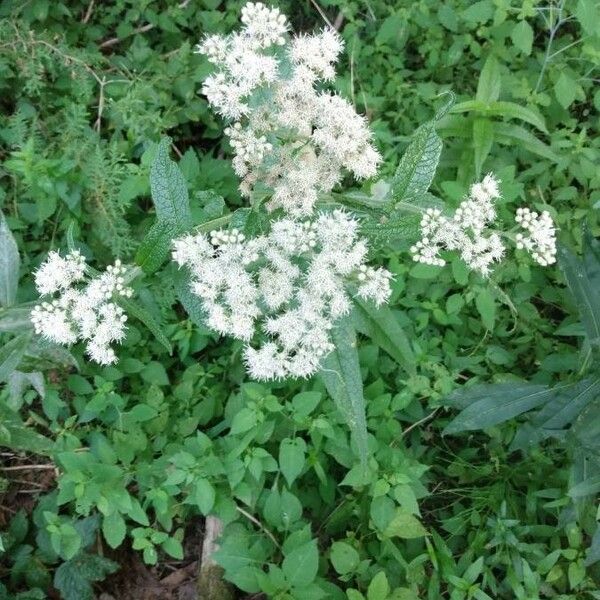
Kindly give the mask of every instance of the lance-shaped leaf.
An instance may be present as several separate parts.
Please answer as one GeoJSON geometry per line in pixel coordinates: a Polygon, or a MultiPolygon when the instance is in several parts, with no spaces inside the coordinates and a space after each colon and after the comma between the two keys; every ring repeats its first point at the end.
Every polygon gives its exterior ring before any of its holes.
{"type": "Polygon", "coordinates": [[[357,300],[355,309],[353,313],[353,323],[359,332],[370,337],[372,341],[386,352],[410,375],[414,375],[416,371],[416,360],[408,338],[391,309],[387,306],[375,307],[370,303],[357,300]]]}
{"type": "Polygon", "coordinates": [[[143,307],[138,303],[122,297],[119,301],[127,313],[142,322],[168,352],[172,354],[172,348],[171,344],[163,332],[159,322],[143,307]]]}
{"type": "Polygon", "coordinates": [[[20,259],[16,242],[1,211],[0,214],[0,306],[11,306],[15,301],[17,292],[19,273],[20,259]]]}
{"type": "Polygon", "coordinates": [[[544,404],[556,396],[557,388],[550,388],[546,386],[523,382],[510,382],[505,383],[475,386],[469,389],[459,390],[448,397],[446,403],[463,409],[458,416],[445,428],[444,433],[453,434],[464,431],[477,430],[499,424],[544,404]]]}
{"type": "Polygon", "coordinates": [[[442,142],[435,130],[435,121],[430,121],[421,126],[415,133],[412,140],[403,155],[391,183],[392,189],[392,208],[399,202],[415,203],[423,195],[427,192],[433,180],[437,167],[442,148],[442,142]]]}
{"type": "Polygon", "coordinates": [[[580,260],[569,250],[564,246],[559,246],[559,261],[569,287],[574,297],[579,310],[589,343],[593,346],[600,346],[600,243],[587,235],[584,246],[584,261],[580,260]]]}
{"type": "Polygon", "coordinates": [[[338,322],[332,331],[332,338],[335,348],[322,362],[321,377],[330,395],[343,415],[355,439],[361,461],[365,466],[367,459],[367,434],[364,393],[358,357],[356,333],[352,324],[350,317],[345,317],[338,322]]]}
{"type": "Polygon", "coordinates": [[[142,244],[136,257],[136,262],[148,273],[156,271],[167,258],[172,239],[192,227],[192,219],[186,182],[184,176],[176,163],[170,159],[169,152],[171,140],[167,136],[159,143],[150,172],[150,183],[152,198],[155,208],[158,225],[153,226],[142,244]]]}
{"type": "Polygon", "coordinates": [[[18,366],[26,351],[31,338],[31,333],[24,333],[14,338],[5,344],[0,349],[0,382],[6,381],[10,375],[18,366]]]}

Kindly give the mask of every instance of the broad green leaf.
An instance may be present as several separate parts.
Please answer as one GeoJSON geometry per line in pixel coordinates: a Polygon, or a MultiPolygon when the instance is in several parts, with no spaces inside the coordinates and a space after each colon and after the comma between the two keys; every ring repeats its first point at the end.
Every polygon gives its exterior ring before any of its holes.
{"type": "Polygon", "coordinates": [[[513,27],[511,34],[511,39],[514,45],[525,55],[530,55],[531,53],[534,35],[532,27],[524,19],[513,27]]]}
{"type": "Polygon", "coordinates": [[[385,572],[381,571],[375,575],[368,587],[367,594],[367,600],[387,600],[390,588],[385,572]]]}
{"type": "Polygon", "coordinates": [[[206,478],[200,478],[195,482],[193,497],[197,506],[203,515],[208,515],[214,506],[215,498],[215,490],[211,483],[206,478]]]}
{"type": "Polygon", "coordinates": [[[0,349],[0,382],[6,381],[11,373],[17,368],[26,351],[31,339],[31,333],[24,333],[14,338],[5,344],[0,349]]]}
{"type": "Polygon", "coordinates": [[[158,221],[165,221],[174,225],[178,233],[187,230],[192,224],[186,181],[177,164],[169,158],[169,152],[171,141],[169,137],[161,138],[150,172],[150,181],[152,197],[158,221]]]}
{"type": "Polygon", "coordinates": [[[600,264],[597,241],[587,237],[584,246],[584,261],[580,260],[569,250],[561,245],[558,252],[560,266],[565,276],[568,285],[574,297],[579,310],[589,343],[593,346],[600,346],[600,264]]]}
{"type": "Polygon", "coordinates": [[[452,434],[472,430],[483,429],[504,422],[541,405],[556,397],[557,389],[525,382],[512,382],[477,386],[464,390],[458,390],[446,399],[446,403],[452,406],[458,406],[464,409],[459,414],[444,430],[444,434],[452,434]]]}
{"type": "Polygon", "coordinates": [[[431,121],[421,126],[415,133],[411,142],[405,151],[401,159],[391,183],[393,203],[403,202],[414,203],[418,201],[419,197],[425,194],[433,181],[442,148],[442,142],[435,130],[435,121],[431,121]]]}
{"type": "Polygon", "coordinates": [[[562,71],[554,85],[554,91],[557,100],[562,107],[566,109],[574,102],[576,95],[577,84],[569,75],[562,71]]]}
{"type": "Polygon", "coordinates": [[[576,382],[554,387],[555,395],[541,410],[532,417],[531,424],[536,430],[558,430],[573,422],[590,403],[597,398],[600,391],[600,376],[596,375],[576,382]]]}
{"type": "Polygon", "coordinates": [[[282,564],[282,568],[287,580],[290,585],[299,587],[306,586],[314,581],[318,570],[318,552],[316,540],[313,540],[300,546],[291,551],[284,559],[282,564]]]}
{"type": "Polygon", "coordinates": [[[397,361],[400,366],[410,375],[414,375],[416,371],[416,360],[410,344],[410,340],[400,325],[392,310],[388,306],[376,307],[369,303],[359,300],[355,301],[355,310],[353,314],[353,321],[357,329],[362,333],[369,336],[375,344],[379,346],[397,361]]]}
{"type": "Polygon", "coordinates": [[[302,438],[296,438],[294,439],[286,438],[281,441],[279,451],[279,462],[280,468],[289,486],[291,486],[295,480],[300,474],[304,467],[305,460],[306,444],[302,438]]]}
{"type": "Polygon", "coordinates": [[[167,259],[171,251],[173,240],[179,232],[175,226],[169,221],[162,220],[154,223],[146,235],[137,251],[135,259],[136,264],[142,268],[144,272],[150,274],[158,270],[167,259]]]}
{"type": "Polygon", "coordinates": [[[184,557],[184,553],[182,545],[180,541],[175,538],[170,537],[161,544],[162,549],[168,554],[172,557],[178,560],[182,560],[184,557]]]}
{"type": "Polygon", "coordinates": [[[360,564],[360,558],[358,552],[349,544],[345,542],[339,541],[332,544],[330,556],[330,561],[338,574],[343,575],[351,572],[360,564]]]}
{"type": "Polygon", "coordinates": [[[170,354],[172,353],[172,347],[169,341],[163,332],[160,325],[152,315],[143,307],[137,302],[122,297],[119,302],[127,312],[145,325],[148,329],[170,354]]]}
{"type": "Polygon", "coordinates": [[[597,494],[600,490],[600,476],[596,476],[587,479],[570,488],[568,491],[568,495],[573,498],[581,498],[583,497],[597,494]]]}
{"type": "Polygon", "coordinates": [[[115,548],[121,545],[125,537],[126,531],[126,526],[123,518],[120,513],[115,511],[111,514],[103,518],[102,529],[104,537],[111,548],[115,548]]]}
{"type": "Polygon", "coordinates": [[[0,211],[0,306],[11,306],[15,301],[17,293],[19,275],[20,259],[16,242],[9,228],[4,215],[0,211]]]}
{"type": "Polygon", "coordinates": [[[578,0],[575,11],[575,15],[585,33],[591,35],[600,36],[600,11],[595,0],[578,0]]]}
{"type": "Polygon", "coordinates": [[[365,466],[368,452],[365,406],[362,379],[358,357],[356,333],[348,316],[339,321],[332,330],[332,338],[335,348],[322,362],[322,368],[320,375],[327,389],[346,421],[355,439],[361,461],[365,466]]]}
{"type": "Polygon", "coordinates": [[[475,298],[475,303],[484,325],[489,330],[493,330],[495,322],[496,306],[494,296],[488,288],[482,288],[475,298]]]}
{"type": "Polygon", "coordinates": [[[422,537],[428,535],[426,530],[418,519],[407,511],[401,508],[397,508],[394,516],[384,531],[384,535],[388,537],[399,537],[405,539],[410,539],[422,537]]]}
{"type": "Polygon", "coordinates": [[[61,597],[65,600],[93,600],[94,594],[91,582],[102,581],[108,575],[118,570],[118,564],[104,557],[92,554],[82,553],[76,557],[61,564],[57,569],[54,576],[54,587],[61,592],[61,597]]]}
{"type": "Polygon", "coordinates": [[[499,99],[501,88],[501,78],[499,65],[495,57],[490,54],[487,58],[480,74],[476,94],[476,100],[480,101],[486,104],[493,102],[499,99]]]}
{"type": "Polygon", "coordinates": [[[493,122],[485,118],[476,118],[473,123],[473,144],[476,175],[479,180],[481,176],[483,165],[491,150],[494,139],[494,126],[493,122]]]}

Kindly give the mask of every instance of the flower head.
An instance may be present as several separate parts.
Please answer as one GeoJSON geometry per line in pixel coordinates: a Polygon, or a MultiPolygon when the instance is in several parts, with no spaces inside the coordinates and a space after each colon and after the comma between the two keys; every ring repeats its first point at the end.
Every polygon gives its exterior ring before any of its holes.
{"type": "Polygon", "coordinates": [[[36,287],[42,296],[59,293],[58,297],[35,306],[31,313],[31,319],[36,333],[58,344],[72,344],[82,340],[86,342],[86,352],[92,360],[101,364],[110,364],[116,362],[116,355],[110,344],[114,342],[121,342],[125,336],[127,318],[122,308],[112,301],[119,297],[132,297],[133,290],[126,285],[125,278],[128,269],[118,260],[103,273],[83,284],[86,264],[82,255],[77,251],[72,251],[64,257],[53,251],[35,274],[36,287]]]}
{"type": "Polygon", "coordinates": [[[351,293],[380,305],[390,297],[390,275],[385,269],[368,267],[366,263],[367,245],[358,235],[358,223],[347,212],[336,210],[320,214],[311,220],[301,221],[285,218],[274,221],[268,234],[248,240],[236,229],[215,231],[209,235],[189,235],[175,241],[173,257],[178,264],[189,269],[191,276],[191,291],[201,299],[207,315],[207,325],[218,332],[246,342],[244,360],[249,374],[256,379],[273,379],[287,377],[308,377],[319,369],[320,360],[334,348],[329,333],[335,321],[351,311],[351,293]]]}
{"type": "Polygon", "coordinates": [[[344,44],[335,29],[326,29],[314,35],[300,35],[288,40],[286,18],[278,10],[260,3],[248,2],[242,10],[242,29],[227,36],[209,36],[197,47],[218,69],[204,81],[203,92],[214,109],[226,118],[236,121],[225,131],[235,152],[233,166],[241,180],[240,191],[249,197],[258,181],[272,190],[271,198],[265,205],[271,211],[281,208],[292,217],[303,218],[312,215],[319,193],[328,192],[349,172],[359,180],[373,176],[381,159],[372,142],[372,135],[364,118],[358,115],[352,105],[336,94],[320,91],[318,83],[334,80],[336,64],[344,44]],[[276,44],[283,49],[275,54],[270,48],[276,44]]]}

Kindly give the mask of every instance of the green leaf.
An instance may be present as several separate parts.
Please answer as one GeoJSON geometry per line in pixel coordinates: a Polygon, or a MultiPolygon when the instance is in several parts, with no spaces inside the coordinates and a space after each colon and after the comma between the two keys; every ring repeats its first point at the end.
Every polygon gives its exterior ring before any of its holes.
{"type": "Polygon", "coordinates": [[[302,438],[296,438],[294,439],[286,438],[281,441],[279,451],[279,462],[281,471],[290,487],[303,470],[305,460],[306,444],[302,438]]]}
{"type": "Polygon", "coordinates": [[[9,228],[4,215],[0,211],[0,306],[11,306],[15,301],[17,293],[20,263],[20,258],[16,242],[9,228]]]}
{"type": "Polygon", "coordinates": [[[355,310],[353,314],[353,322],[358,330],[365,335],[369,336],[371,340],[386,352],[410,375],[416,374],[416,360],[410,344],[410,340],[400,325],[392,310],[388,306],[375,307],[371,304],[357,299],[355,303],[355,310]]]}
{"type": "Polygon", "coordinates": [[[104,537],[111,548],[116,548],[121,545],[125,537],[126,531],[126,527],[125,522],[120,513],[115,511],[114,513],[104,517],[102,525],[102,530],[104,537]]]}
{"type": "Polygon", "coordinates": [[[11,332],[18,332],[27,331],[32,329],[31,316],[31,307],[14,306],[6,309],[0,308],[0,333],[11,332]]]}
{"type": "Polygon", "coordinates": [[[446,399],[446,403],[452,406],[458,406],[463,408],[462,412],[444,429],[444,434],[452,434],[464,431],[483,429],[504,422],[541,405],[556,397],[558,389],[525,382],[510,382],[497,384],[475,386],[465,390],[458,390],[446,399]]]}
{"type": "Polygon", "coordinates": [[[493,330],[495,322],[496,306],[494,296],[488,288],[482,288],[475,298],[475,303],[484,325],[489,331],[493,330]]]}
{"type": "Polygon", "coordinates": [[[215,498],[215,489],[207,479],[203,478],[199,478],[195,483],[193,497],[197,506],[203,515],[208,515],[214,506],[215,498]]]}
{"type": "Polygon", "coordinates": [[[171,344],[163,332],[161,326],[147,310],[138,303],[126,298],[120,298],[118,302],[122,305],[126,312],[143,323],[154,336],[161,345],[171,354],[172,352],[172,348],[171,344]]]}
{"type": "Polygon", "coordinates": [[[137,251],[135,259],[136,264],[140,266],[145,273],[151,274],[158,270],[167,259],[169,257],[172,247],[173,238],[179,233],[170,221],[157,221],[152,226],[144,238],[137,251]]]}
{"type": "Polygon", "coordinates": [[[170,159],[169,154],[171,139],[166,137],[161,139],[150,172],[150,178],[151,192],[158,221],[163,221],[173,224],[178,233],[187,230],[192,224],[192,220],[186,183],[184,176],[176,163],[170,159]]]}
{"type": "Polygon", "coordinates": [[[442,148],[442,142],[435,130],[435,121],[431,121],[421,126],[415,133],[410,144],[404,152],[391,183],[393,203],[404,202],[413,204],[427,192],[433,180],[439,160],[442,148]]]}
{"type": "Polygon", "coordinates": [[[87,554],[82,554],[77,557],[61,564],[57,569],[54,576],[54,585],[60,592],[63,600],[93,600],[94,596],[91,582],[103,580],[108,574],[114,573],[118,569],[118,565],[114,562],[106,558],[97,555],[87,554]]]}
{"type": "Polygon", "coordinates": [[[588,342],[593,346],[600,346],[600,243],[587,235],[584,242],[584,261],[580,260],[569,250],[561,244],[558,251],[559,263],[564,274],[568,285],[575,299],[585,329],[588,342]]]}
{"type": "Polygon", "coordinates": [[[368,587],[367,594],[367,600],[386,600],[390,591],[389,584],[385,572],[380,571],[372,580],[368,587]]]}
{"type": "Polygon", "coordinates": [[[559,385],[552,388],[555,393],[551,399],[531,420],[531,424],[535,429],[544,430],[558,430],[573,422],[580,414],[597,396],[600,391],[600,375],[596,375],[570,384],[559,385]]]}
{"type": "Polygon", "coordinates": [[[31,339],[31,333],[24,333],[14,338],[5,344],[0,349],[0,382],[6,381],[10,375],[18,366],[27,349],[28,346],[31,339]]]}
{"type": "Polygon", "coordinates": [[[397,508],[394,516],[391,521],[387,526],[383,534],[389,537],[399,537],[405,539],[410,539],[422,537],[428,535],[426,530],[418,519],[413,515],[402,508],[397,508]]]}
{"type": "Polygon", "coordinates": [[[572,104],[575,99],[577,86],[576,82],[568,75],[563,70],[554,85],[554,90],[556,98],[561,106],[566,109],[572,104]]]}
{"type": "Polygon", "coordinates": [[[536,112],[528,108],[512,102],[506,101],[497,101],[487,104],[481,101],[475,100],[469,100],[455,105],[452,109],[452,113],[460,113],[471,112],[480,117],[502,117],[508,119],[516,119],[524,121],[534,126],[543,132],[548,133],[544,119],[536,112]]]}
{"type": "Polygon", "coordinates": [[[511,39],[514,45],[525,55],[530,55],[531,53],[534,35],[532,27],[525,20],[521,20],[518,24],[514,26],[511,35],[511,39]]]}
{"type": "Polygon", "coordinates": [[[338,574],[343,575],[351,572],[356,569],[360,562],[360,558],[358,552],[350,545],[344,542],[339,541],[333,543],[331,548],[330,559],[333,566],[338,574]]]}
{"type": "Polygon", "coordinates": [[[169,151],[171,142],[170,138],[164,137],[159,144],[150,171],[150,184],[152,197],[156,212],[157,222],[152,226],[141,245],[136,256],[136,262],[147,274],[158,270],[168,256],[173,239],[178,235],[190,229],[193,223],[185,178],[176,163],[169,158],[169,151]]]}
{"type": "Polygon", "coordinates": [[[494,125],[492,121],[484,118],[476,118],[473,123],[473,143],[476,174],[478,180],[481,176],[483,165],[491,150],[494,139],[494,125]]]}
{"type": "Polygon", "coordinates": [[[299,587],[306,586],[314,581],[318,571],[318,553],[316,539],[311,541],[300,546],[294,549],[288,554],[285,557],[282,564],[282,568],[287,580],[290,585],[299,587]]]}
{"type": "Polygon", "coordinates": [[[476,100],[488,104],[497,101],[500,95],[501,87],[501,78],[499,65],[495,57],[490,54],[487,58],[480,74],[476,94],[476,100]]]}
{"type": "Polygon", "coordinates": [[[600,489],[600,476],[596,476],[587,479],[570,488],[568,491],[568,495],[573,498],[580,498],[596,494],[600,489]]]}
{"type": "Polygon", "coordinates": [[[541,141],[529,131],[518,125],[507,123],[495,123],[495,136],[498,142],[507,145],[521,147],[527,151],[542,157],[556,163],[560,162],[560,157],[553,151],[551,147],[541,141]]]}
{"type": "Polygon", "coordinates": [[[368,449],[367,440],[367,431],[362,379],[358,357],[356,333],[349,318],[345,317],[339,321],[332,330],[332,338],[335,348],[322,362],[322,368],[320,375],[327,389],[346,421],[356,441],[361,462],[366,465],[368,449]]]}
{"type": "Polygon", "coordinates": [[[575,11],[575,15],[585,33],[591,35],[600,36],[600,12],[596,5],[595,0],[578,0],[575,11]]]}
{"type": "Polygon", "coordinates": [[[161,544],[162,549],[168,554],[172,557],[178,560],[182,560],[184,557],[184,553],[182,545],[180,541],[175,538],[170,537],[161,544]]]}

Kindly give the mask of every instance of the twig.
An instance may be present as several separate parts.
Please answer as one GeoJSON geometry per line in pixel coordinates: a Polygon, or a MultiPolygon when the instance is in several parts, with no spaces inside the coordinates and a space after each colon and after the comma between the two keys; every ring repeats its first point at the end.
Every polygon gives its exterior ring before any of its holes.
{"type": "MultiPolygon", "coordinates": [[[[113,37],[101,43],[99,47],[102,49],[113,46],[121,42],[125,38],[113,37]]],[[[149,23],[139,27],[134,30],[128,37],[141,33],[145,33],[145,32],[149,31],[155,27],[155,25],[149,23]]]]}
{"type": "Polygon", "coordinates": [[[327,16],[316,1],[317,0],[310,0],[311,3],[316,9],[319,13],[322,18],[330,28],[334,28],[327,16]]]}
{"type": "Polygon", "coordinates": [[[342,12],[340,11],[336,17],[336,18],[333,24],[334,30],[335,28],[338,32],[339,31],[343,24],[345,18],[342,12]]]}
{"type": "Polygon", "coordinates": [[[56,469],[56,466],[53,464],[35,464],[33,465],[20,465],[4,467],[0,467],[0,470],[5,471],[30,470],[43,470],[56,469]]]}
{"type": "Polygon", "coordinates": [[[239,506],[236,506],[237,511],[241,514],[247,518],[261,529],[262,529],[265,534],[270,538],[278,549],[282,548],[272,533],[257,519],[252,515],[239,506]]]}
{"type": "MultiPolygon", "coordinates": [[[[119,43],[126,38],[140,33],[144,33],[152,30],[156,25],[149,23],[135,29],[132,33],[122,38],[116,37],[111,38],[102,42],[99,46],[101,49],[113,46],[119,43]]],[[[185,9],[191,0],[184,0],[178,4],[178,9],[185,9]]]]}
{"type": "Polygon", "coordinates": [[[95,2],[95,0],[91,0],[89,4],[86,12],[82,20],[82,24],[87,24],[89,21],[91,17],[93,10],[95,2]]]}
{"type": "Polygon", "coordinates": [[[407,435],[411,431],[420,425],[426,422],[434,417],[441,408],[438,407],[425,417],[414,423],[401,432],[400,436],[401,438],[407,435]]]}

